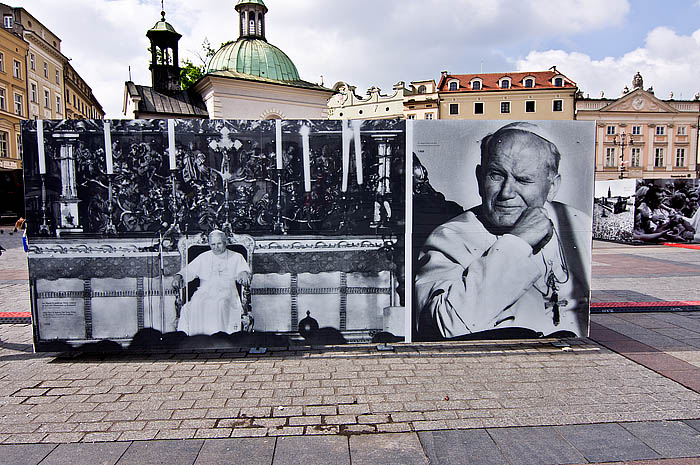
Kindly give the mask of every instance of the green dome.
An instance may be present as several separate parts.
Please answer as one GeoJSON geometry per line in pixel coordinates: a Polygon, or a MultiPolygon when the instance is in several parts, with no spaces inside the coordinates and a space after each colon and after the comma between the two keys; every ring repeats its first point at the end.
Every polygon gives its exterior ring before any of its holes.
{"type": "Polygon", "coordinates": [[[172,25],[165,21],[165,13],[163,10],[161,13],[162,17],[160,21],[156,22],[152,28],[147,31],[147,36],[149,33],[168,32],[181,36],[173,27],[172,25]]]}
{"type": "Polygon", "coordinates": [[[218,71],[228,71],[281,81],[299,81],[300,79],[297,68],[286,54],[281,50],[263,40],[250,38],[241,38],[236,41],[225,45],[215,54],[209,63],[206,73],[214,73],[218,71]]]}
{"type": "Polygon", "coordinates": [[[246,4],[250,4],[259,5],[265,8],[265,11],[267,11],[267,8],[263,1],[264,0],[238,0],[236,7],[238,7],[238,5],[246,4]]]}

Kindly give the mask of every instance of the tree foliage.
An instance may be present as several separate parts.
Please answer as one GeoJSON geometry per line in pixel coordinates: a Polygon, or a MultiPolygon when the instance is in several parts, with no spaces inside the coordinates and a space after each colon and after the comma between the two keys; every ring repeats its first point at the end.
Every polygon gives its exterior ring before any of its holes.
{"type": "Polygon", "coordinates": [[[193,53],[196,57],[195,62],[188,58],[183,59],[181,65],[180,78],[182,89],[186,90],[192,86],[205,74],[207,64],[217,51],[211,45],[207,38],[204,38],[200,50],[193,53]]]}

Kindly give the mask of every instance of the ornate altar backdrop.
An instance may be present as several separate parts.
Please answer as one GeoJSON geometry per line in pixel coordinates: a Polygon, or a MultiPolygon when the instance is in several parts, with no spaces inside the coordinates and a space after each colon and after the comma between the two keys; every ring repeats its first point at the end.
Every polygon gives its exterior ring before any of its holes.
{"type": "Polygon", "coordinates": [[[71,348],[100,341],[104,347],[126,346],[147,338],[184,343],[182,337],[175,337],[175,293],[170,284],[183,259],[176,245],[182,238],[193,237],[205,242],[202,235],[214,229],[251,236],[256,241],[251,263],[254,278],[250,288],[254,332],[226,338],[210,338],[212,346],[288,343],[300,340],[299,326],[319,329],[305,338],[313,342],[367,341],[387,330],[400,337],[403,325],[395,323],[403,281],[405,128],[401,120],[352,122],[322,121],[141,120],[67,121],[30,121],[23,123],[24,165],[31,296],[36,349],[71,348]]]}

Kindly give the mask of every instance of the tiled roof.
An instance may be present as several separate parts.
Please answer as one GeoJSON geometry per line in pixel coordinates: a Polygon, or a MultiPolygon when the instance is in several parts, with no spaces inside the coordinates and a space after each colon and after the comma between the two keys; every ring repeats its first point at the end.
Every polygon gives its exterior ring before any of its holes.
{"type": "Polygon", "coordinates": [[[439,92],[464,92],[466,91],[473,92],[526,89],[546,89],[575,88],[577,84],[559,72],[550,71],[524,72],[490,73],[468,74],[443,74],[438,85],[439,92]],[[511,85],[509,89],[501,89],[499,85],[499,80],[504,77],[511,78],[511,85]],[[475,90],[472,89],[470,83],[474,78],[479,78],[482,83],[481,89],[475,90]],[[448,83],[454,79],[459,79],[459,85],[458,90],[454,91],[449,90],[448,83]],[[533,77],[536,85],[532,88],[525,87],[523,81],[527,77],[533,77]],[[555,76],[559,76],[563,77],[564,81],[563,87],[554,86],[552,81],[555,76]]]}
{"type": "Polygon", "coordinates": [[[135,84],[130,81],[126,83],[130,99],[139,96],[138,113],[146,113],[181,116],[208,118],[208,114],[206,107],[201,99],[197,94],[186,91],[170,96],[157,92],[150,87],[135,84]]]}

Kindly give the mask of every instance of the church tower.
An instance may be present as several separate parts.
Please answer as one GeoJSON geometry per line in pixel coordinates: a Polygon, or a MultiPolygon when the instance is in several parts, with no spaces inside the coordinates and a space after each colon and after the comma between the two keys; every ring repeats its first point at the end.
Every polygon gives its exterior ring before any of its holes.
{"type": "Polygon", "coordinates": [[[156,91],[167,95],[171,95],[181,91],[179,59],[178,56],[178,44],[179,40],[182,36],[165,20],[165,11],[161,11],[162,18],[152,28],[148,30],[146,35],[150,41],[151,57],[151,63],[149,67],[152,75],[152,88],[156,91]]]}
{"type": "Polygon", "coordinates": [[[262,0],[239,0],[234,9],[239,13],[239,39],[244,37],[265,40],[265,15],[268,10],[262,0]]]}

